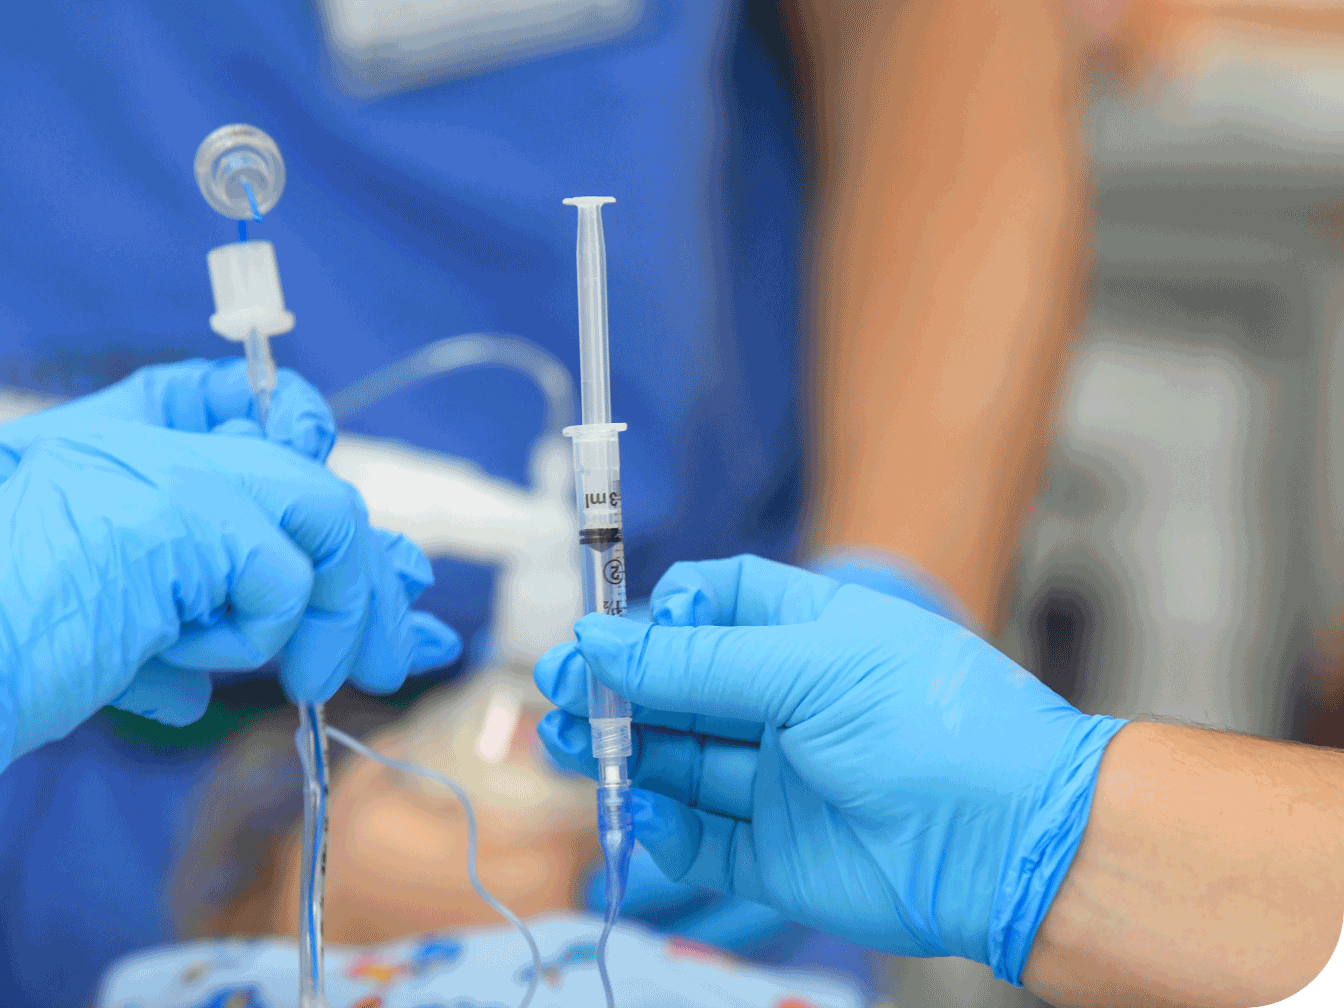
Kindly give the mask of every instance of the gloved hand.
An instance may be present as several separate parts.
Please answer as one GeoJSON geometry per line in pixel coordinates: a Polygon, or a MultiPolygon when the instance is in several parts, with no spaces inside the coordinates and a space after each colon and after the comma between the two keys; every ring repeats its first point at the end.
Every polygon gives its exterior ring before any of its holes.
{"type": "Polygon", "coordinates": [[[107,702],[178,726],[196,720],[209,702],[211,669],[256,668],[280,652],[282,683],[292,700],[325,701],[347,677],[370,692],[390,692],[400,685],[408,671],[447,663],[461,649],[456,633],[426,614],[409,612],[408,605],[432,579],[427,560],[403,537],[371,529],[359,493],[317,463],[258,438],[186,433],[132,423],[104,421],[85,434],[42,437],[28,445],[18,466],[0,488],[0,530],[5,561],[0,567],[0,764],[68,732],[107,702]]]}
{"type": "Polygon", "coordinates": [[[561,708],[543,719],[538,731],[557,763],[594,776],[586,714],[585,668],[635,703],[634,782],[635,835],[670,879],[706,886],[774,907],[788,917],[871,949],[904,956],[959,956],[989,964],[998,976],[1018,985],[1031,943],[1082,837],[1102,752],[1124,721],[1083,715],[992,647],[956,625],[902,600],[750,556],[671,567],[653,594],[654,626],[593,614],[576,624],[578,641],[553,648],[535,667],[537,686],[561,708]]]}
{"type": "MultiPolygon", "coordinates": [[[[11,475],[25,449],[38,437],[66,434],[79,436],[105,421],[129,421],[201,434],[216,430],[260,433],[243,359],[232,358],[218,361],[195,360],[141,368],[122,381],[90,395],[32,415],[0,424],[0,480],[11,475]]],[[[315,388],[290,370],[280,368],[265,431],[268,440],[291,448],[305,457],[324,462],[334,443],[336,427],[326,403],[315,388]]]]}

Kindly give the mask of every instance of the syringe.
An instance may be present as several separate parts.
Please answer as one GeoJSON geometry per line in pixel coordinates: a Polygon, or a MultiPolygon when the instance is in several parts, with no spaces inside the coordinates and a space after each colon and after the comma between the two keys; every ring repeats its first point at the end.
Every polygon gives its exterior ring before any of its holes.
{"type": "MultiPolygon", "coordinates": [[[[258,422],[265,434],[272,395],[276,387],[276,372],[269,348],[269,337],[292,330],[295,317],[285,309],[273,245],[267,241],[247,241],[246,220],[256,220],[276,205],[285,184],[284,163],[274,142],[265,132],[245,124],[232,124],[213,131],[197,149],[194,168],[200,190],[210,205],[226,217],[239,221],[239,242],[214,248],[207,257],[216,310],[209,323],[219,335],[244,345],[248,383],[256,402],[258,422]]],[[[304,773],[304,858],[301,869],[300,942],[300,1008],[329,1008],[324,993],[323,958],[323,922],[327,818],[327,747],[322,704],[302,703],[296,741],[304,773]]]]}
{"type": "MultiPolygon", "coordinates": [[[[600,207],[616,201],[611,197],[574,197],[562,202],[578,208],[577,268],[580,344],[581,424],[563,429],[572,440],[585,612],[625,616],[626,604],[618,435],[627,425],[611,421],[605,250],[600,207]]],[[[588,672],[588,697],[593,753],[598,765],[597,807],[599,839],[605,860],[607,904],[604,925],[597,949],[597,961],[608,1008],[615,1008],[605,957],[607,940],[623,899],[633,841],[627,760],[631,754],[631,704],[588,672]]]]}

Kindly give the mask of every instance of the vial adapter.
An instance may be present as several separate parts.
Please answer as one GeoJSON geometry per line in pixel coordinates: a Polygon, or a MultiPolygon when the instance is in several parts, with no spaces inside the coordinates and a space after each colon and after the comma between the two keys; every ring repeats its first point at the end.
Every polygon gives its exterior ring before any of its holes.
{"type": "Polygon", "coordinates": [[[285,183],[285,167],[277,146],[270,136],[256,127],[245,124],[231,124],[219,128],[208,135],[198,148],[194,162],[194,169],[199,188],[208,204],[223,216],[236,220],[258,219],[273,208],[282,194],[285,183]]]}
{"type": "Polygon", "coordinates": [[[211,328],[220,336],[243,343],[252,332],[264,338],[288,332],[294,328],[296,318],[285,308],[274,248],[270,242],[256,240],[228,244],[212,250],[206,256],[217,311],[210,318],[211,328]]]}

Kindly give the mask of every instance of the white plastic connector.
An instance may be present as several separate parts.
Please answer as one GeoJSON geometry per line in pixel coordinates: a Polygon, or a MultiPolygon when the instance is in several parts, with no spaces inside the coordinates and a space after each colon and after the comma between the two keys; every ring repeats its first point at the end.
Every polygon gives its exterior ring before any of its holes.
{"type": "Polygon", "coordinates": [[[211,328],[218,334],[231,340],[243,342],[253,330],[260,336],[268,337],[288,332],[295,326],[295,317],[285,309],[274,249],[269,241],[247,241],[225,245],[210,251],[206,257],[217,311],[210,319],[211,328]]]}

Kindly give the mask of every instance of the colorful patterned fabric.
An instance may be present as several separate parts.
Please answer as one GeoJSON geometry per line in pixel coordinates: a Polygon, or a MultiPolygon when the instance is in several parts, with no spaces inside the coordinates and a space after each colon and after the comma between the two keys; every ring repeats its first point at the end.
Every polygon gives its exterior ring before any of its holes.
{"type": "MultiPolygon", "coordinates": [[[[330,948],[326,956],[326,989],[332,1008],[512,1008],[520,1002],[532,977],[532,965],[524,940],[511,929],[495,928],[415,936],[372,948],[330,948]]],[[[609,942],[609,965],[616,1001],[624,1008],[668,1008],[672,1006],[730,1008],[855,1008],[863,1003],[853,989],[823,975],[753,968],[714,948],[681,939],[669,939],[629,925],[618,925],[609,942]]],[[[229,939],[186,943],[152,949],[119,961],[104,978],[97,1008],[291,1008],[298,990],[298,952],[294,942],[275,939],[229,939]]],[[[593,955],[601,921],[588,915],[553,915],[530,922],[542,956],[543,976],[533,1003],[536,1008],[590,1008],[604,1000],[593,955]]]]}

